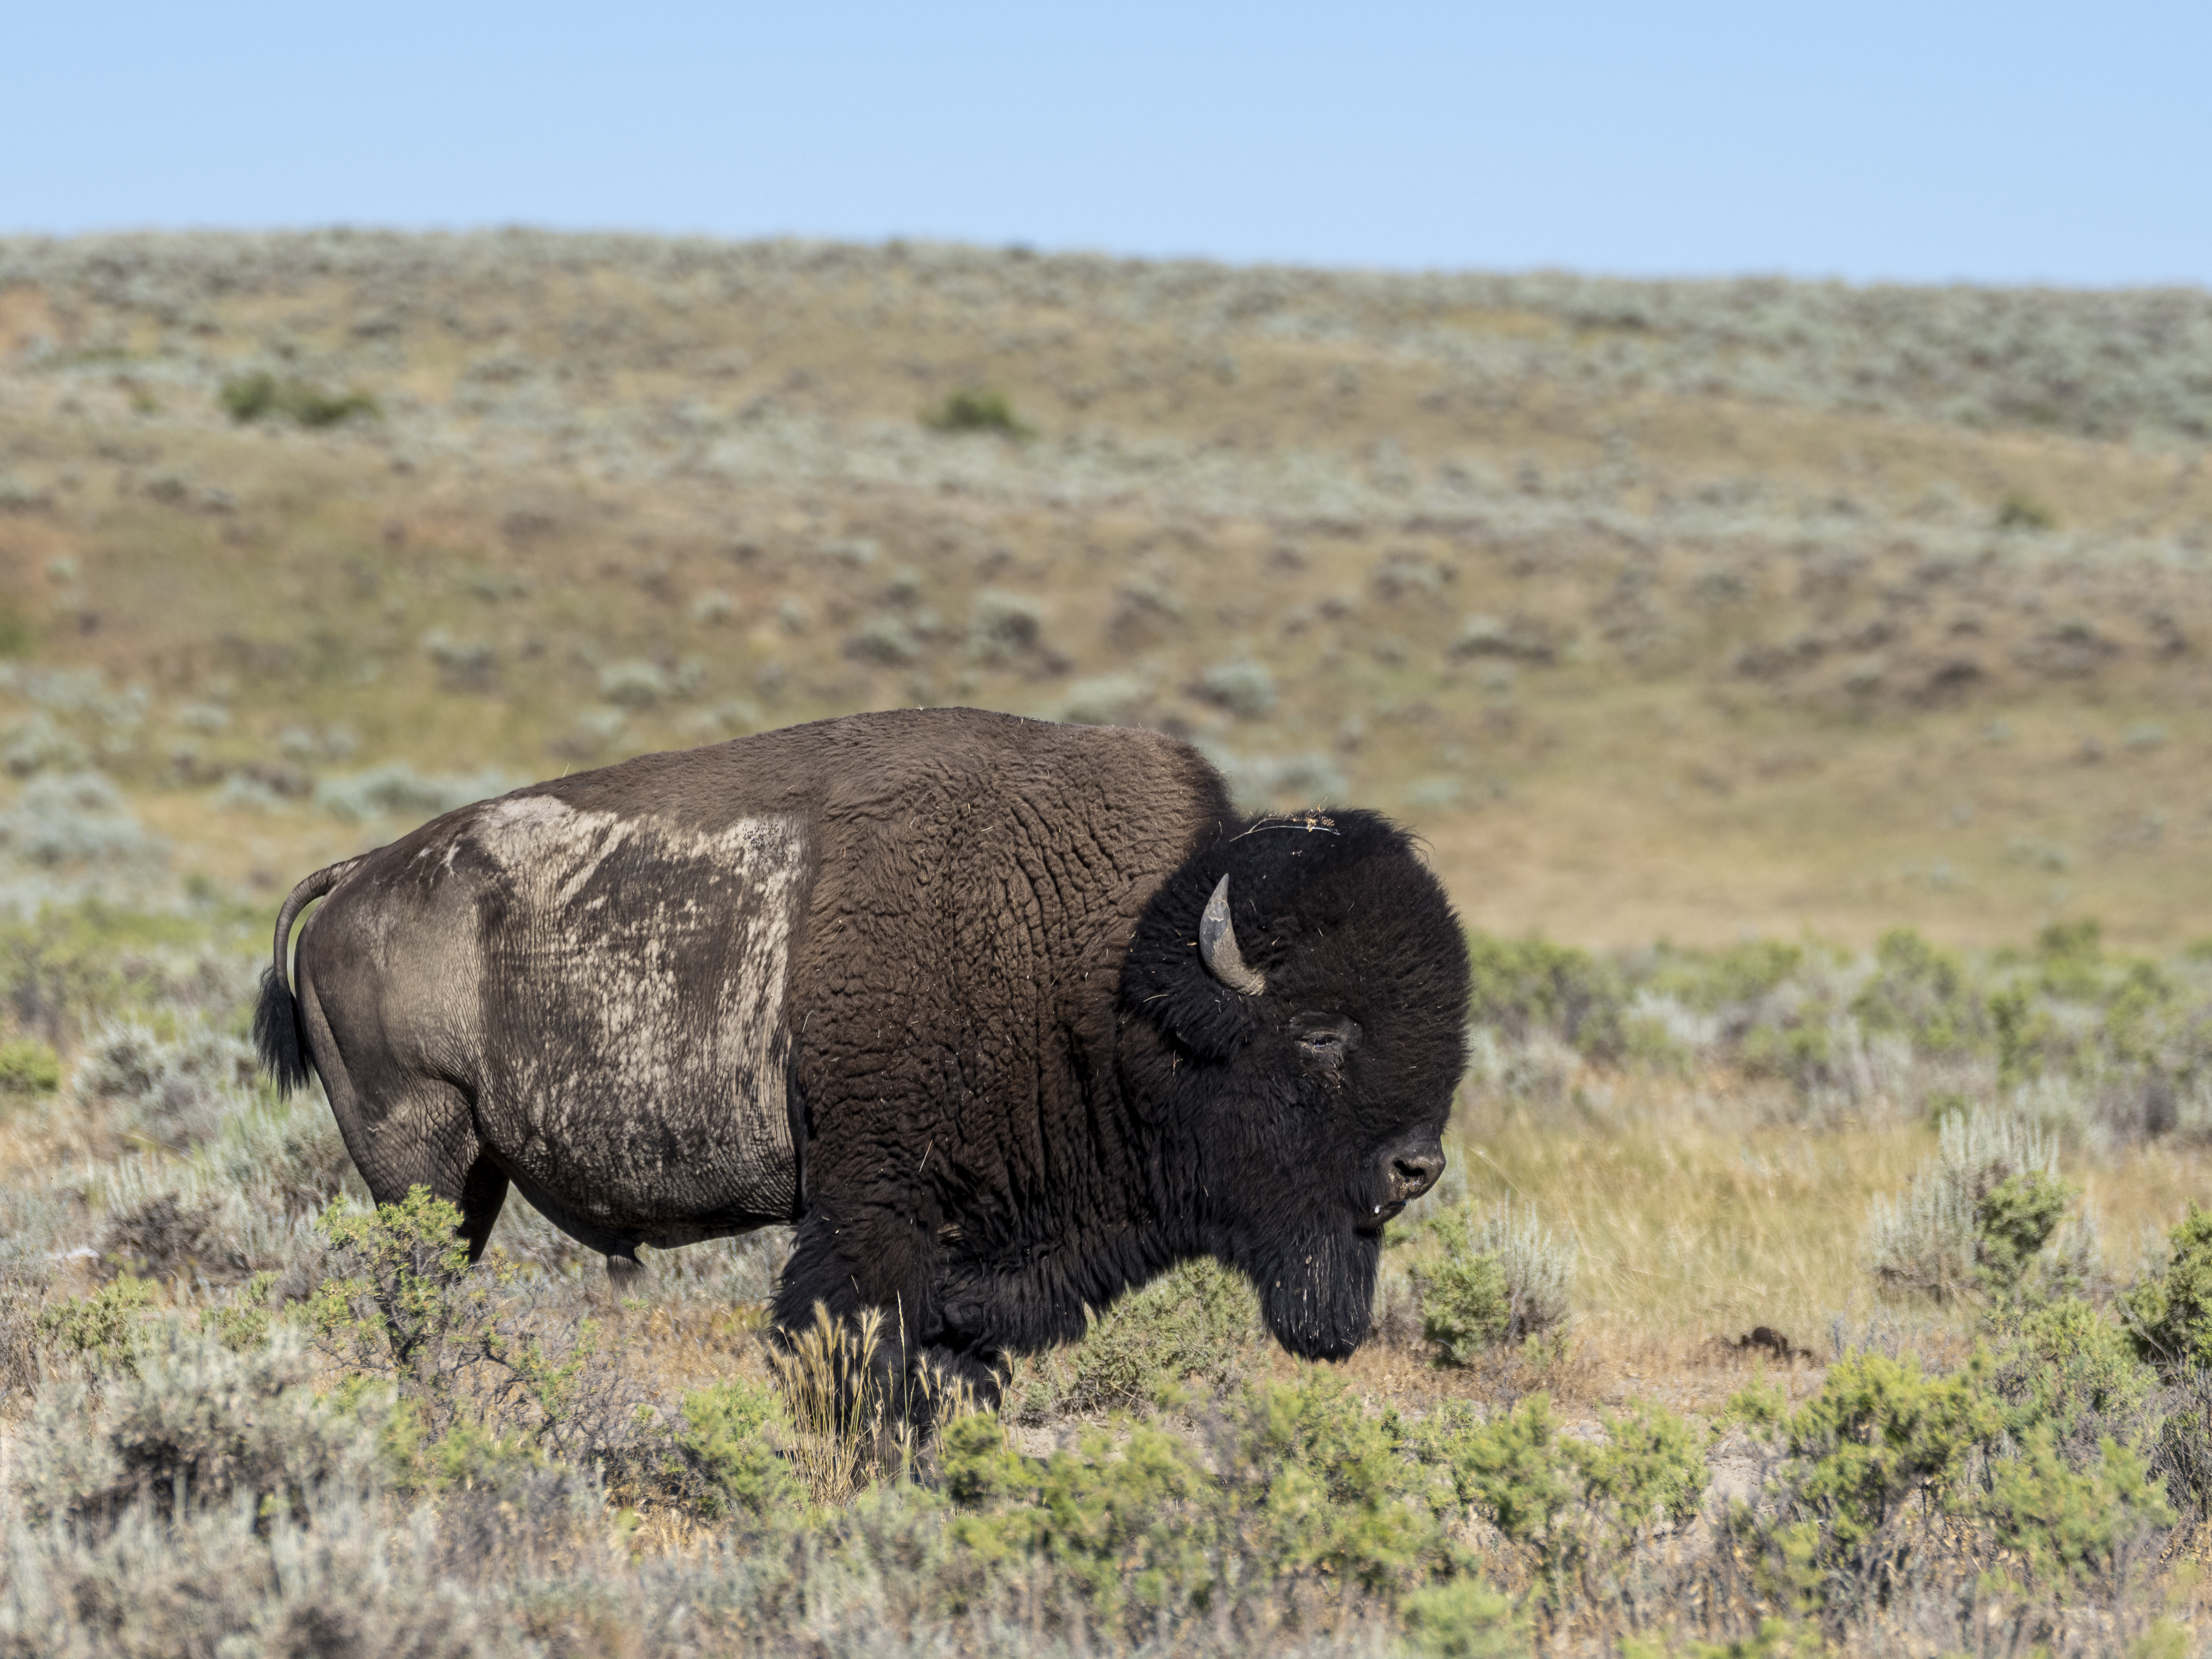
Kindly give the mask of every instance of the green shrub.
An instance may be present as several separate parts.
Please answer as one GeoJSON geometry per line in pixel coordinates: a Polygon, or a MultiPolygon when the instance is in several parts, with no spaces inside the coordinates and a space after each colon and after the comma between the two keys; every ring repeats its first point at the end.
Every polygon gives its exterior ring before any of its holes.
{"type": "Polygon", "coordinates": [[[34,1037],[20,1037],[0,1044],[0,1096],[31,1096],[58,1091],[62,1074],[59,1057],[49,1045],[34,1037]]]}
{"type": "Polygon", "coordinates": [[[1754,1002],[1776,990],[1803,966],[1807,954],[1802,945],[1761,939],[1747,940],[1719,951],[1702,951],[1662,946],[1650,975],[1650,989],[1675,997],[1689,1007],[1709,1012],[1754,1002]]]}
{"type": "Polygon", "coordinates": [[[1584,1503],[1609,1531],[1612,1554],[1621,1555],[1656,1523],[1682,1524],[1697,1514],[1705,1486],[1705,1437],[1686,1421],[1656,1403],[1638,1401],[1621,1417],[1601,1412],[1606,1438],[1596,1444],[1583,1443],[1573,1451],[1585,1481],[1584,1503]]]}
{"type": "Polygon", "coordinates": [[[74,1362],[94,1375],[110,1372],[127,1376],[135,1374],[146,1337],[146,1318],[156,1303],[156,1290],[150,1282],[124,1273],[87,1296],[70,1298],[41,1311],[37,1321],[38,1334],[58,1356],[74,1362]]]}
{"type": "Polygon", "coordinates": [[[2052,1426],[2039,1423],[2028,1431],[2016,1455],[1998,1459],[1990,1467],[1988,1492],[1975,1508],[1989,1524],[1996,1545],[2017,1563],[2025,1589],[2063,1601],[2068,1592],[2122,1576],[2150,1534],[2173,1524],[2175,1514],[2137,1453],[2106,1437],[2094,1462],[2078,1468],[2060,1454],[2052,1426]]]}
{"type": "Polygon", "coordinates": [[[269,1301],[277,1282],[277,1274],[266,1271],[254,1273],[234,1301],[203,1309],[200,1317],[202,1333],[211,1335],[235,1353],[246,1353],[258,1348],[268,1340],[272,1323],[269,1301]]]}
{"type": "Polygon", "coordinates": [[[2060,1040],[2058,1028],[2049,1010],[2033,1006],[2027,990],[2016,986],[1991,994],[1986,1006],[1997,1055],[1997,1079],[2000,1091],[2010,1091],[2041,1073],[2060,1040]]]}
{"type": "Polygon", "coordinates": [[[1486,1419],[1464,1402],[1447,1402],[1414,1428],[1411,1440],[1421,1456],[1449,1472],[1458,1504],[1479,1507],[1509,1540],[1520,1544],[1539,1543],[1553,1531],[1579,1497],[1577,1471],[1546,1393],[1525,1397],[1507,1413],[1486,1419]]]}
{"type": "Polygon", "coordinates": [[[1402,1427],[1394,1412],[1371,1416],[1340,1379],[1316,1369],[1305,1371],[1296,1382],[1261,1383],[1248,1391],[1230,1464],[1247,1483],[1246,1498],[1257,1494],[1255,1534],[1261,1555],[1278,1573],[1322,1571],[1376,1595],[1392,1595],[1451,1564],[1445,1540],[1419,1468],[1406,1460],[1402,1427]]]}
{"type": "Polygon", "coordinates": [[[1413,1651],[1425,1659],[1510,1659],[1529,1652],[1523,1621],[1516,1615],[1510,1598],[1475,1577],[1462,1577],[1413,1590],[1401,1599],[1399,1608],[1413,1651]]]}
{"type": "Polygon", "coordinates": [[[1265,1340],[1256,1297],[1243,1275],[1204,1258],[1180,1264],[1151,1285],[1119,1300],[1093,1320],[1084,1340],[1072,1351],[1049,1357],[1038,1366],[1048,1395],[1034,1403],[1075,1412],[1133,1408],[1148,1404],[1192,1380],[1212,1390],[1234,1384],[1252,1348],[1265,1340]]]}
{"type": "Polygon", "coordinates": [[[602,1454],[635,1432],[635,1389],[617,1378],[592,1321],[533,1318],[512,1265],[496,1254],[473,1268],[458,1234],[459,1211],[417,1185],[404,1201],[367,1213],[332,1205],[316,1223],[329,1239],[334,1273],[307,1302],[310,1324],[327,1352],[363,1375],[391,1377],[420,1429],[417,1468],[434,1480],[444,1477],[441,1460],[490,1460],[507,1470],[526,1472],[545,1456],[574,1458],[602,1454]],[[453,1449],[441,1447],[455,1432],[465,1437],[453,1449]]]}
{"type": "Polygon", "coordinates": [[[1978,1594],[2046,1608],[2085,1589],[2115,1595],[2173,1514],[2140,1455],[2106,1433],[2090,1443],[2062,1430],[2059,1417],[2139,1397],[2140,1389],[2090,1324],[2094,1311],[2077,1306],[2031,1316],[2020,1352],[1994,1369],[1984,1354],[1951,1376],[1928,1376],[1914,1363],[1860,1352],[1832,1364],[1820,1394],[1791,1412],[1776,1396],[1739,1398],[1729,1414],[1770,1440],[1781,1459],[1760,1515],[1739,1504],[1724,1523],[1733,1547],[1754,1564],[1753,1581],[1764,1592],[1826,1617],[1831,1627],[1924,1577],[1934,1559],[1950,1552],[1979,1582],[1978,1594]],[[2075,1373],[2040,1393],[2028,1370],[2048,1357],[2075,1373]],[[2002,1398],[2008,1374],[2015,1401],[2002,1398]]]}
{"type": "Polygon", "coordinates": [[[394,1376],[405,1393],[450,1387],[441,1364],[445,1347],[465,1333],[480,1328],[489,1315],[490,1272],[471,1281],[471,1267],[457,1207],[418,1184],[403,1201],[367,1213],[333,1203],[316,1223],[329,1241],[337,1273],[319,1285],[307,1304],[314,1328],[343,1358],[357,1369],[394,1376]]]}
{"type": "Polygon", "coordinates": [[[1503,1343],[1510,1319],[1510,1304],[1504,1269],[1495,1252],[1476,1251],[1455,1243],[1446,1245],[1441,1258],[1428,1267],[1413,1270],[1412,1277],[1420,1304],[1423,1338],[1436,1347],[1438,1361],[1451,1367],[1472,1364],[1480,1354],[1503,1343]]]}
{"type": "Polygon", "coordinates": [[[1447,1209],[1423,1223],[1416,1239],[1425,1254],[1408,1270],[1421,1308],[1424,1338],[1435,1346],[1440,1363],[1455,1366],[1470,1364],[1483,1350],[1547,1335],[1563,1328],[1569,1318],[1575,1251],[1543,1228],[1532,1210],[1506,1206],[1483,1213],[1470,1202],[1447,1209]]]}
{"type": "Polygon", "coordinates": [[[985,388],[971,387],[953,390],[942,402],[922,414],[921,422],[930,429],[945,434],[995,434],[1013,437],[1030,436],[1030,428],[1018,417],[1008,398],[1002,392],[985,388]]]}
{"type": "Polygon", "coordinates": [[[775,1445],[775,1437],[784,1431],[783,1414],[775,1392],[766,1386],[737,1379],[687,1393],[680,1403],[684,1425],[676,1437],[677,1448],[702,1486],[699,1500],[707,1515],[717,1518],[741,1516],[762,1521],[777,1511],[805,1502],[805,1491],[790,1474],[775,1445]]]}
{"type": "Polygon", "coordinates": [[[1973,1217],[1977,1250],[1977,1268],[1984,1284],[2001,1294],[2017,1289],[2037,1255],[2053,1236],[2078,1190],[2048,1170],[2029,1169],[2006,1176],[1978,1200],[1973,1217]]]}
{"type": "Polygon", "coordinates": [[[1903,1199],[1877,1198],[1871,1208],[1868,1236],[1873,1270],[1884,1286],[1949,1300],[1972,1294],[2004,1298],[2020,1293],[2075,1194],[2055,1172],[2056,1145],[2026,1119],[1976,1113],[1947,1117],[1940,1127],[1938,1154],[1921,1169],[1903,1199]]]}
{"type": "Polygon", "coordinates": [[[2121,1297],[2118,1305],[2139,1353],[2169,1377],[2188,1369],[2212,1366],[2212,1209],[2202,1209],[2191,1202],[2181,1221],[2167,1233],[2168,1259],[2163,1267],[2147,1274],[2121,1297]]]}
{"type": "Polygon", "coordinates": [[[1564,1608],[1571,1593],[1586,1593],[1629,1555],[1656,1524],[1680,1525],[1697,1513],[1705,1481],[1703,1437],[1685,1421],[1656,1404],[1639,1403],[1622,1418],[1604,1415],[1605,1437],[1594,1443],[1566,1435],[1551,1410],[1549,1395],[1539,1393],[1486,1421],[1458,1401],[1441,1407],[1412,1431],[1408,1442],[1422,1458],[1449,1473],[1454,1500],[1482,1511],[1510,1541],[1528,1550],[1553,1608],[1564,1608]]]}
{"type": "Polygon", "coordinates": [[[1949,1376],[1926,1376],[1914,1360],[1896,1361],[1875,1352],[1846,1355],[1830,1365],[1821,1393],[1804,1403],[1784,1425],[1786,1449],[1806,1466],[1796,1495],[1820,1521],[1837,1552],[1845,1555],[1874,1550],[1909,1501],[1926,1492],[1941,1504],[1953,1500],[1970,1471],[1973,1454],[2003,1433],[2006,1416],[1973,1370],[1949,1376]]]}
{"type": "Polygon", "coordinates": [[[1138,1424],[1120,1439],[1099,1429],[1085,1431],[1073,1451],[1061,1451],[1042,1462],[1022,1457],[1007,1447],[994,1419],[976,1414],[947,1426],[940,1452],[946,1493],[962,1510],[951,1523],[950,1539],[987,1567],[1041,1559],[1066,1573],[1099,1615],[1115,1620],[1129,1605],[1154,1611],[1206,1599],[1214,1584],[1220,1523],[1218,1508],[1204,1501],[1212,1484],[1190,1443],[1154,1425],[1138,1424]]]}
{"type": "Polygon", "coordinates": [[[1909,1038],[1917,1051],[1938,1056],[1972,1051],[1987,1042],[1987,1011],[1972,992],[1963,963],[1954,954],[1937,950],[1912,929],[1895,929],[1885,934],[1876,945],[1875,974],[1853,1000],[1852,1012],[1869,1032],[1895,1032],[1909,1038]]]}
{"type": "Polygon", "coordinates": [[[1969,1476],[2005,1430],[2007,1414],[1975,1370],[1951,1377],[1929,1377],[1912,1362],[1864,1352],[1844,1356],[1830,1366],[1822,1392],[1791,1412],[1777,1397],[1739,1396],[1728,1417],[1760,1428],[1782,1459],[1763,1513],[1739,1502],[1723,1523],[1731,1548],[1748,1562],[1759,1592],[1800,1613],[1826,1613],[1833,1621],[1891,1592],[1917,1554],[1936,1542],[1914,1523],[1927,1512],[1947,1512],[1972,1495],[1969,1476]]]}
{"type": "Polygon", "coordinates": [[[1991,1384],[2013,1407],[2016,1437],[2035,1426],[2047,1426],[2083,1455],[2107,1436],[2132,1446],[2149,1430],[2146,1410],[2156,1379],[2117,1321],[2078,1297],[2066,1296],[2027,1310],[2000,1327],[2004,1340],[1991,1384]]]}
{"type": "Polygon", "coordinates": [[[1522,1041],[1539,1030],[1551,1030],[1584,1054],[1598,1058],[1616,1058],[1622,1045],[1622,1023],[1628,1002],[1618,973],[1584,950],[1556,945],[1536,936],[1514,940],[1472,933],[1468,939],[1472,975],[1471,1021],[1494,1027],[1510,1038],[1522,1041]]]}
{"type": "Polygon", "coordinates": [[[1222,1597],[1261,1596],[1273,1601],[1298,1583],[1334,1583],[1391,1600],[1462,1570],[1442,1519],[1451,1505],[1431,1498],[1434,1479],[1394,1413],[1370,1414],[1337,1376],[1310,1369],[1297,1380],[1255,1385],[1217,1419],[1206,1449],[1152,1421],[1085,1431],[1073,1446],[1040,1461],[1016,1453],[994,1419],[973,1414],[948,1425],[939,1448],[945,1493],[956,1508],[949,1537],[975,1570],[1015,1578],[1043,1564],[1066,1576],[1095,1613],[1138,1632],[1152,1629],[1153,1618],[1208,1607],[1222,1597]]]}

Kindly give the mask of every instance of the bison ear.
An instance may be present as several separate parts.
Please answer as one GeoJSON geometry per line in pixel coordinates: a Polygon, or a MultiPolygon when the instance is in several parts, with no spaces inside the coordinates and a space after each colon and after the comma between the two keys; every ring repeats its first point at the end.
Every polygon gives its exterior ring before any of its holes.
{"type": "Polygon", "coordinates": [[[1212,891],[1201,915],[1199,942],[1201,958],[1208,972],[1224,985],[1245,995],[1258,996],[1266,991],[1265,977],[1246,965],[1235,934],[1228,902],[1229,876],[1224,873],[1212,891]]]}

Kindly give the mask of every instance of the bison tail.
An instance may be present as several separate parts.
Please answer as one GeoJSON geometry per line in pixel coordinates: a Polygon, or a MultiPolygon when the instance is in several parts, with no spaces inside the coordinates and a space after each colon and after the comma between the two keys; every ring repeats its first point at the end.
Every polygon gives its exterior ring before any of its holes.
{"type": "Polygon", "coordinates": [[[315,872],[297,885],[282,907],[275,930],[274,960],[264,973],[253,1021],[253,1039],[263,1068],[283,1095],[305,1087],[312,1076],[309,1054],[301,1039],[298,1006],[288,974],[291,932],[301,908],[330,891],[358,860],[349,860],[315,872]]]}
{"type": "Polygon", "coordinates": [[[288,1095],[307,1085],[312,1072],[299,1029],[297,1004],[283,969],[274,963],[264,970],[253,1020],[253,1039],[264,1071],[272,1079],[280,1095],[288,1095]]]}

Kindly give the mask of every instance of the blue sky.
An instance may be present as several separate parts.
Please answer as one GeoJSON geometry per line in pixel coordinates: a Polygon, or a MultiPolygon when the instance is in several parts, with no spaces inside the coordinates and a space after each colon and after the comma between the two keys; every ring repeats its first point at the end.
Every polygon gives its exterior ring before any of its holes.
{"type": "Polygon", "coordinates": [[[917,236],[1120,252],[1402,268],[1569,268],[1629,274],[1765,272],[1922,281],[2212,283],[2212,4],[2194,3],[1665,3],[1048,6],[421,4],[313,6],[210,3],[14,5],[0,30],[9,68],[0,100],[0,232],[325,224],[465,227],[507,223],[745,235],[917,236]]]}

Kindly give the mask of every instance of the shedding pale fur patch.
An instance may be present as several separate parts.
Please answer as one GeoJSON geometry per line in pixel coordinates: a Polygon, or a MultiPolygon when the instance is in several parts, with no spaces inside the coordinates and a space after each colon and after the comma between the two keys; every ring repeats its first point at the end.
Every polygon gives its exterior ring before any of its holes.
{"type": "Polygon", "coordinates": [[[788,1105],[788,982],[793,937],[807,884],[805,826],[797,817],[745,817],[708,834],[645,817],[577,811],[547,795],[492,802],[462,830],[499,869],[498,888],[509,911],[484,939],[485,1029],[493,1039],[478,1114],[535,1182],[593,1224],[663,1243],[703,1236],[733,1218],[780,1218],[795,1207],[797,1176],[788,1105]],[[563,1164],[562,1150],[593,1146],[589,1180],[563,1164]]]}

